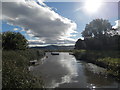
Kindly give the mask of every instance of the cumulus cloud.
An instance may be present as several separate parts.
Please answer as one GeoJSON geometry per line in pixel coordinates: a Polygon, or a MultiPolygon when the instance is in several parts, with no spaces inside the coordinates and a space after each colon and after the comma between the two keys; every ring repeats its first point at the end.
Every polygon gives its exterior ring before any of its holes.
{"type": "Polygon", "coordinates": [[[115,28],[115,29],[119,27],[120,27],[120,20],[116,20],[115,23],[116,23],[115,26],[111,27],[114,28],[115,28]]]}
{"type": "MultiPolygon", "coordinates": [[[[47,2],[85,2],[87,0],[44,0],[47,2]]],[[[119,0],[104,0],[104,2],[119,2],[119,0]]],[[[96,0],[96,1],[97,1],[98,0],[96,0]]]]}
{"type": "Polygon", "coordinates": [[[120,20],[117,20],[115,21],[116,25],[111,28],[117,29],[117,31],[116,31],[119,36],[120,34],[120,20]]]}
{"type": "MultiPolygon", "coordinates": [[[[2,3],[3,15],[3,20],[5,20],[9,23],[13,25],[19,26],[25,30],[28,34],[29,35],[34,36],[32,37],[37,37],[39,39],[39,43],[41,41],[43,43],[60,43],[64,42],[69,43],[73,43],[76,41],[70,38],[71,37],[72,37],[75,32],[76,34],[76,27],[77,27],[76,23],[66,18],[61,16],[55,12],[50,8],[48,7],[44,4],[37,4],[37,3],[33,1],[28,2],[22,1],[24,2],[4,2],[2,3]]],[[[40,1],[39,3],[41,3],[40,1]]]]}
{"type": "Polygon", "coordinates": [[[120,20],[116,20],[115,23],[116,23],[112,28],[114,29],[109,31],[110,32],[107,32],[113,36],[116,35],[120,35],[120,20]]]}

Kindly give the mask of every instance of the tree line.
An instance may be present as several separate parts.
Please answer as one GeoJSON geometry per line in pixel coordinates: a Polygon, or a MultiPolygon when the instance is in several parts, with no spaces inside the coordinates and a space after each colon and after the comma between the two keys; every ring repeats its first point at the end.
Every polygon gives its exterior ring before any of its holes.
{"type": "Polygon", "coordinates": [[[117,29],[113,28],[112,27],[112,26],[108,20],[100,19],[95,19],[92,21],[88,24],[87,23],[85,29],[82,33],[83,38],[84,36],[84,40],[80,39],[78,39],[75,45],[75,49],[81,49],[96,50],[120,50],[120,34],[119,36],[118,32],[120,28],[120,27],[116,28],[117,29]]]}

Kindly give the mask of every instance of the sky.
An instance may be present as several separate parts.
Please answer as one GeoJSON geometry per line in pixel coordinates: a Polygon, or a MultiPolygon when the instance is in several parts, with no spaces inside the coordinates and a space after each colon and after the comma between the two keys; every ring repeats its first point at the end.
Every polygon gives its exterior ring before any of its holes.
{"type": "Polygon", "coordinates": [[[118,16],[118,2],[97,2],[96,4],[95,0],[92,0],[92,3],[88,2],[90,1],[84,2],[43,2],[39,0],[38,4],[34,1],[28,1],[21,0],[20,2],[16,2],[16,0],[14,0],[14,2],[2,2],[2,18],[0,18],[0,19],[2,22],[2,32],[10,31],[19,32],[25,36],[29,42],[29,46],[41,46],[53,44],[58,45],[74,45],[76,41],[80,38],[83,38],[81,34],[81,33],[84,29],[86,25],[94,19],[99,18],[101,18],[109,20],[109,21],[115,28],[118,23],[117,21],[120,19],[118,16]]]}

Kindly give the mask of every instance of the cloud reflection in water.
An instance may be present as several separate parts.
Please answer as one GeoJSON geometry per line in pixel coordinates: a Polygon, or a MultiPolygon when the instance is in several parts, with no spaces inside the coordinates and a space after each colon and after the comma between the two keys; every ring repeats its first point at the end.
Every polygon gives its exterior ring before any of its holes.
{"type": "Polygon", "coordinates": [[[72,56],[67,57],[68,53],[61,53],[63,57],[62,56],[58,62],[60,64],[61,68],[64,68],[64,70],[67,70],[67,74],[63,74],[65,75],[61,76],[61,80],[60,81],[52,80],[52,83],[50,84],[52,84],[50,88],[60,87],[58,86],[65,83],[68,83],[77,82],[77,81],[73,79],[78,76],[77,69],[76,59],[71,55],[72,56]]]}

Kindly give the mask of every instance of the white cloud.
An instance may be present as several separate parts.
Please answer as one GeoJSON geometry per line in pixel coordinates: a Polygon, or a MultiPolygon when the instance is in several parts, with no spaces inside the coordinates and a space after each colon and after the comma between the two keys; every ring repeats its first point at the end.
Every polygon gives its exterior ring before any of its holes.
{"type": "MultiPolygon", "coordinates": [[[[47,2],[85,2],[87,0],[44,0],[47,2]]],[[[104,2],[118,2],[120,0],[104,0],[104,2]]],[[[97,1],[98,0],[96,0],[96,1],[97,1]]]]}
{"type": "Polygon", "coordinates": [[[112,28],[116,29],[115,30],[111,30],[107,33],[110,34],[113,36],[116,35],[120,35],[120,20],[116,20],[115,23],[116,23],[112,28]]]}
{"type": "MultiPolygon", "coordinates": [[[[87,0],[40,0],[38,1],[51,2],[85,2],[87,0]]],[[[23,0],[2,0],[2,2],[19,2],[17,1],[21,2],[23,0]]],[[[119,0],[104,0],[104,2],[119,2],[119,0]]],[[[25,0],[27,1],[29,0],[27,0],[25,0]]],[[[31,1],[33,0],[30,0],[31,1]]],[[[37,0],[34,0],[35,1],[37,0]]]]}
{"type": "Polygon", "coordinates": [[[2,0],[2,2],[18,2],[31,1],[36,1],[41,3],[44,3],[42,2],[46,0],[2,0]]]}
{"type": "Polygon", "coordinates": [[[74,43],[75,41],[69,38],[72,36],[72,33],[76,33],[76,31],[75,31],[77,26],[76,23],[66,18],[61,16],[55,12],[50,8],[45,5],[39,5],[35,2],[34,1],[30,1],[28,2],[3,2],[2,4],[3,16],[3,20],[7,20],[8,22],[9,23],[14,25],[19,26],[25,30],[30,36],[35,36],[41,40],[42,40],[46,43],[59,43],[63,42],[70,43],[74,43]],[[63,39],[64,37],[64,40],[60,40],[63,39]]]}
{"type": "Polygon", "coordinates": [[[45,43],[43,40],[28,40],[29,44],[32,45],[37,45],[45,43]]]}
{"type": "Polygon", "coordinates": [[[120,20],[116,20],[115,23],[116,23],[115,26],[111,27],[114,28],[115,28],[115,29],[119,27],[120,27],[120,20]]]}
{"type": "Polygon", "coordinates": [[[15,31],[20,30],[17,28],[12,29],[15,31]]]}

